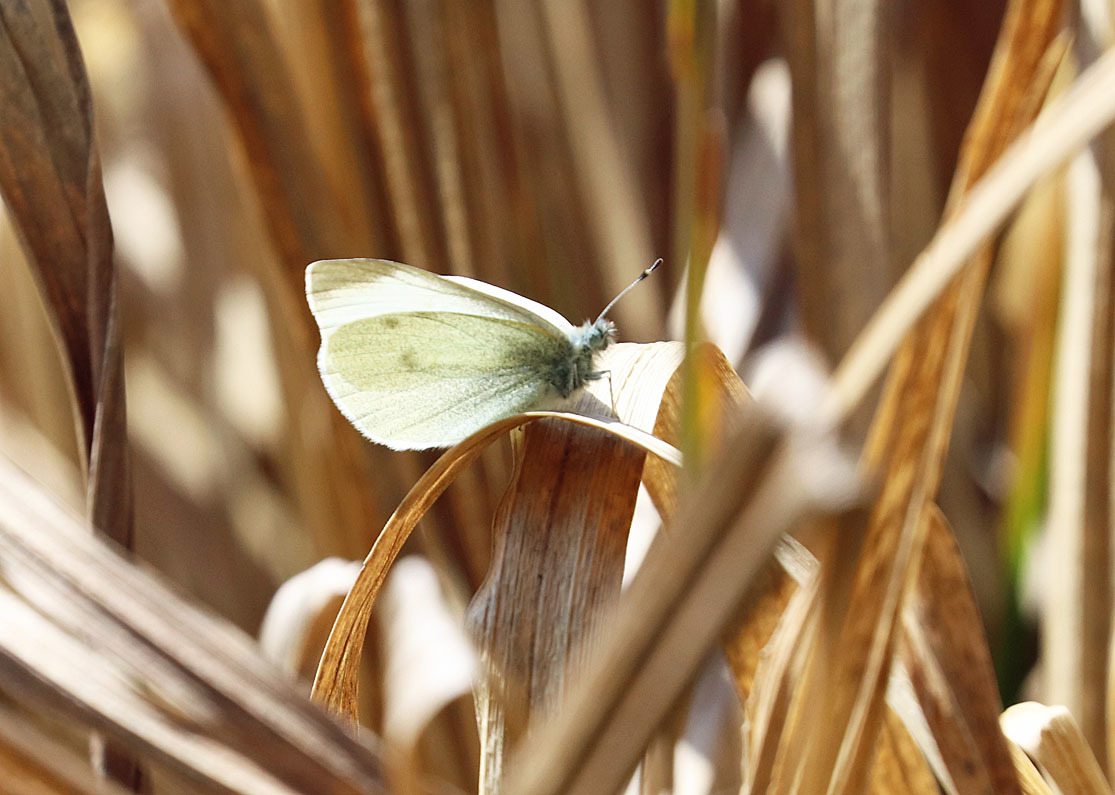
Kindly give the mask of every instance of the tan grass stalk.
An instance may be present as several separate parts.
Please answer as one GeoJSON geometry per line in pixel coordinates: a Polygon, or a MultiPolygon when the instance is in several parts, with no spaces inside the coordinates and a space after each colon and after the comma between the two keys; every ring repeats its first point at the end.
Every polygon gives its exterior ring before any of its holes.
{"type": "Polygon", "coordinates": [[[1094,157],[1087,151],[1076,158],[1067,171],[1066,251],[1053,386],[1051,432],[1048,534],[1049,552],[1045,566],[1057,574],[1049,579],[1042,620],[1043,635],[1042,656],[1046,699],[1067,706],[1103,764],[1106,755],[1104,701],[1112,614],[1110,564],[1112,533],[1109,499],[1111,446],[1112,238],[1115,233],[1115,202],[1103,187],[1094,157]]]}

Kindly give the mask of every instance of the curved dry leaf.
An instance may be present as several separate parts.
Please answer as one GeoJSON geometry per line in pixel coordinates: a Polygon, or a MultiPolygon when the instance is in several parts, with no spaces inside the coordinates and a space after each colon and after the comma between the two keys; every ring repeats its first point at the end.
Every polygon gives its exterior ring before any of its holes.
{"type": "MultiPolygon", "coordinates": [[[[544,418],[552,418],[605,431],[651,454],[680,465],[680,455],[676,449],[636,427],[618,421],[561,412],[540,411],[510,417],[480,431],[444,453],[418,480],[385,525],[365,559],[363,567],[338,616],[318,668],[313,691],[314,698],[355,723],[357,714],[357,668],[372,607],[388,570],[418,521],[459,474],[491,444],[513,428],[544,418]]],[[[591,386],[593,390],[607,389],[611,380],[618,409],[638,423],[647,413],[647,402],[636,395],[647,393],[659,400],[663,390],[661,382],[668,380],[677,362],[676,344],[658,343],[646,346],[627,344],[611,346],[603,363],[611,372],[611,378],[602,380],[591,386]],[[644,388],[647,383],[659,383],[657,390],[644,388]]],[[[602,403],[593,393],[587,400],[602,403]]]]}
{"type": "Polygon", "coordinates": [[[127,547],[131,536],[131,482],[128,463],[122,361],[115,306],[115,274],[112,258],[112,234],[107,212],[93,127],[93,111],[84,65],[65,4],[52,2],[47,13],[37,14],[31,4],[6,4],[0,11],[0,104],[5,122],[0,127],[0,187],[37,276],[44,299],[59,334],[71,386],[83,462],[88,467],[87,502],[93,525],[127,547]]]}
{"type": "MultiPolygon", "coordinates": [[[[703,343],[691,348],[690,355],[695,364],[694,368],[709,385],[709,399],[700,423],[704,455],[714,456],[718,453],[723,440],[729,436],[741,409],[752,402],[747,389],[723,353],[715,344],[703,343]]],[[[680,444],[684,378],[682,363],[683,347],[673,342],[671,355],[676,358],[675,370],[658,397],[653,416],[653,436],[676,446],[680,444]]],[[[669,525],[677,510],[677,467],[663,457],[657,456],[647,460],[644,470],[643,479],[649,494],[665,525],[669,525]]]]}
{"type": "Polygon", "coordinates": [[[1033,762],[1022,748],[1007,737],[1006,742],[1008,746],[1015,772],[1022,795],[1054,795],[1054,791],[1045,780],[1033,762]]]}
{"type": "Polygon", "coordinates": [[[297,677],[311,678],[314,674],[330,630],[345,596],[351,588],[360,568],[359,563],[338,558],[327,558],[286,580],[274,593],[261,623],[258,635],[262,653],[283,670],[297,677]]]}
{"type": "Polygon", "coordinates": [[[385,584],[380,602],[381,631],[384,656],[384,739],[407,755],[412,753],[422,732],[439,711],[456,698],[470,694],[477,668],[476,654],[444,599],[433,567],[421,557],[411,556],[400,561],[392,570],[385,584]]]}
{"type": "Polygon", "coordinates": [[[1019,746],[1042,767],[1057,790],[1066,793],[1086,793],[1090,795],[1109,795],[1112,791],[1093,753],[1071,713],[1064,706],[1048,706],[1033,702],[1016,704],[1004,711],[1000,718],[1003,734],[1019,746]]]}

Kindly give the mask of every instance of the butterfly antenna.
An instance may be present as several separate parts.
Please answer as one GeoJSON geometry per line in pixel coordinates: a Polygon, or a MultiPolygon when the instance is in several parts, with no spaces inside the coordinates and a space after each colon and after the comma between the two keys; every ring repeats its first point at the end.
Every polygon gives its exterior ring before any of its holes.
{"type": "Polygon", "coordinates": [[[658,258],[651,266],[646,269],[629,285],[620,292],[604,309],[597,318],[596,323],[599,324],[624,295],[625,295],[638,284],[647,277],[663,262],[662,258],[658,258]]]}

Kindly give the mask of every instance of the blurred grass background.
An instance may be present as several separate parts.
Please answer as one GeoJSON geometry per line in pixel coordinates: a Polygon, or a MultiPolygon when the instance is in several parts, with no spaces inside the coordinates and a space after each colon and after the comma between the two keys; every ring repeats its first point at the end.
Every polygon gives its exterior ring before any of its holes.
{"type": "MultiPolygon", "coordinates": [[[[69,5],[89,74],[118,269],[135,493],[134,553],[252,634],[277,586],[330,554],[358,560],[432,455],[395,453],[364,443],[328,402],[313,364],[316,335],[304,299],[301,273],[310,260],[338,257],[389,257],[434,271],[474,276],[542,301],[575,321],[594,316],[613,294],[659,255],[663,270],[613,312],[624,340],[684,338],[687,264],[695,267],[689,329],[719,344],[749,383],[787,378],[782,357],[803,341],[831,368],[939,224],[966,127],[982,86],[1005,8],[1002,2],[910,0],[833,18],[807,0],[694,3],[418,0],[71,0],[69,5]]],[[[1033,192],[1002,238],[964,379],[938,501],[962,548],[1009,703],[1023,693],[1037,657],[1037,610],[1056,577],[1032,551],[1048,514],[1050,409],[1066,219],[1064,178],[1060,174],[1033,192]]],[[[70,393],[42,303],[14,230],[4,219],[0,234],[0,448],[80,509],[84,505],[70,393]]],[[[499,450],[486,453],[425,519],[413,545],[435,563],[451,602],[461,607],[484,579],[489,553],[489,518],[510,472],[510,460],[499,450]]],[[[851,432],[861,440],[871,413],[865,409],[851,432]]],[[[1072,76],[1070,56],[1055,87],[1072,76]]]]}
{"type": "MultiPolygon", "coordinates": [[[[833,365],[903,267],[935,228],[962,131],[981,84],[1002,9],[987,3],[904,3],[890,21],[891,152],[885,174],[894,185],[893,248],[882,271],[802,308],[792,264],[788,84],[775,6],[766,2],[729,4],[715,21],[715,42],[685,41],[685,10],[635,3],[569,8],[562,4],[253,2],[208,9],[204,3],[173,2],[224,60],[241,59],[244,111],[231,110],[165,3],[77,0],[70,5],[92,83],[107,195],[117,246],[136,482],[137,552],[243,627],[254,630],[275,585],[327,553],[360,558],[421,463],[368,446],[342,453],[325,440],[341,430],[304,355],[314,333],[299,289],[302,267],[312,259],[347,256],[390,257],[439,272],[474,275],[549,304],[574,320],[595,315],[613,293],[656,256],[666,257],[665,271],[623,301],[614,312],[624,340],[668,339],[667,312],[683,272],[686,228],[675,178],[688,155],[675,150],[681,120],[671,70],[701,70],[709,97],[697,111],[720,128],[724,205],[719,237],[729,286],[709,289],[740,307],[710,318],[737,335],[720,343],[742,363],[754,348],[812,327],[832,330],[812,337],[833,365]],[[262,197],[251,164],[255,146],[272,158],[256,170],[287,168],[262,197]],[[245,146],[243,129],[254,124],[263,140],[245,146]],[[287,216],[269,221],[271,202],[290,206],[287,216]],[[244,39],[239,53],[221,42],[244,39]]],[[[7,296],[0,320],[0,379],[10,446],[31,426],[58,450],[52,482],[73,486],[75,447],[68,396],[44,315],[14,234],[6,225],[1,239],[7,296]]],[[[997,357],[974,371],[966,402],[968,427],[953,456],[954,488],[943,490],[991,616],[999,613],[994,515],[1001,495],[987,493],[992,461],[1003,461],[1010,374],[1022,346],[995,346],[997,357]]],[[[436,538],[473,587],[485,568],[484,516],[506,473],[497,459],[453,500],[436,538]]],[[[986,321],[984,357],[1009,328],[986,321]]]]}

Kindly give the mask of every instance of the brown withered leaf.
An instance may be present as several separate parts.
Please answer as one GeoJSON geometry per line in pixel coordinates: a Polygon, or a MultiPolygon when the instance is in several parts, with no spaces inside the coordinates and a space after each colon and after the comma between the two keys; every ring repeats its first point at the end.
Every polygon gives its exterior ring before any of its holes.
{"type": "Polygon", "coordinates": [[[884,795],[901,792],[911,795],[935,795],[941,791],[919,748],[896,713],[888,710],[885,714],[879,742],[869,775],[869,792],[884,795]]]}
{"type": "MultiPolygon", "coordinates": [[[[540,418],[555,417],[606,431],[678,467],[681,459],[676,449],[637,427],[578,414],[551,412],[533,412],[500,421],[473,435],[442,455],[418,480],[381,531],[339,613],[320,661],[314,685],[314,698],[355,723],[357,715],[357,670],[371,609],[389,569],[416,524],[462,470],[477,458],[486,448],[511,429],[540,418]]],[[[651,424],[655,415],[646,406],[660,403],[663,391],[679,362],[678,343],[657,343],[648,345],[623,344],[610,346],[600,364],[610,371],[610,378],[598,380],[593,388],[604,395],[592,398],[598,407],[606,408],[611,388],[618,415],[644,425],[649,414],[651,424]]]]}
{"type": "Polygon", "coordinates": [[[601,646],[558,717],[531,732],[518,753],[508,790],[517,793],[597,792],[617,790],[635,766],[650,737],[688,685],[782,534],[815,510],[830,510],[850,502],[855,492],[851,467],[831,446],[830,438],[782,433],[762,411],[751,406],[742,413],[736,433],[672,522],[657,538],[624,598],[601,646]]]}
{"type": "Polygon", "coordinates": [[[114,549],[88,532],[88,525],[7,461],[0,459],[0,601],[5,619],[0,625],[0,684],[6,692],[32,708],[57,710],[86,728],[95,728],[180,780],[210,790],[260,792],[324,791],[342,793],[386,791],[377,755],[299,693],[295,685],[261,657],[253,640],[226,622],[196,607],[149,573],[121,558],[114,549]]]}
{"type": "Polygon", "coordinates": [[[0,127],[0,188],[34,269],[46,304],[61,339],[64,366],[70,377],[79,445],[87,471],[87,505],[93,525],[127,547],[131,536],[131,498],[121,353],[115,306],[115,274],[112,258],[112,235],[104,196],[89,87],[71,20],[63,2],[6,4],[0,10],[0,108],[5,122],[0,127]]]}
{"type": "Polygon", "coordinates": [[[619,597],[628,535],[645,453],[601,431],[549,420],[526,426],[516,469],[493,522],[494,551],[487,579],[470,604],[467,619],[485,665],[477,690],[477,709],[481,735],[480,791],[497,791],[509,749],[520,740],[533,715],[552,715],[565,697],[568,678],[583,666],[584,654],[597,643],[603,617],[619,597]]]}
{"type": "Polygon", "coordinates": [[[1006,792],[1014,786],[1015,776],[1010,756],[997,722],[1001,707],[990,650],[956,539],[937,506],[931,506],[925,545],[915,593],[905,611],[903,640],[899,649],[931,731],[952,780],[960,792],[1006,792]]]}

